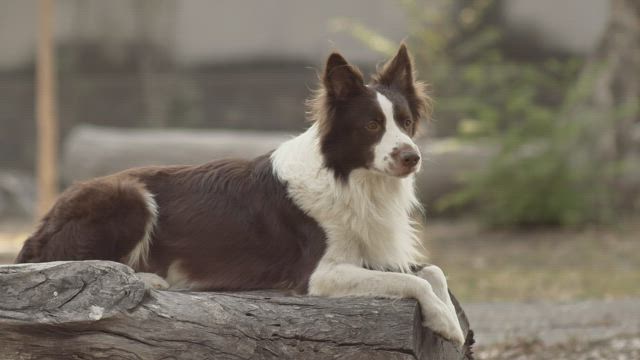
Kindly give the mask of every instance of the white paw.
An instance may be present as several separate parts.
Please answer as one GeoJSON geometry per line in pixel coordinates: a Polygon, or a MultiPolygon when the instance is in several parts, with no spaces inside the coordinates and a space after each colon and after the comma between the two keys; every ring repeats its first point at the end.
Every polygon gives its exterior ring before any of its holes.
{"type": "Polygon", "coordinates": [[[170,287],[168,283],[161,277],[156,274],[152,273],[145,273],[141,272],[135,274],[139,279],[143,281],[147,289],[165,290],[170,287]]]}
{"type": "Polygon", "coordinates": [[[435,265],[429,265],[424,267],[416,273],[416,275],[427,280],[436,279],[442,284],[446,284],[446,277],[444,273],[441,268],[435,265]]]}
{"type": "Polygon", "coordinates": [[[427,327],[447,339],[461,346],[465,343],[465,338],[464,334],[457,318],[457,316],[452,315],[450,311],[443,309],[437,315],[431,316],[424,316],[423,326],[427,327]]]}
{"type": "Polygon", "coordinates": [[[417,276],[428,281],[431,285],[434,291],[439,298],[443,301],[448,297],[448,287],[446,278],[443,272],[439,267],[434,265],[430,265],[423,268],[423,269],[416,273],[417,276]]]}
{"type": "Polygon", "coordinates": [[[447,281],[445,276],[443,272],[439,267],[434,265],[430,265],[423,268],[423,269],[416,273],[416,275],[428,281],[431,285],[435,294],[437,295],[440,300],[444,302],[453,317],[457,318],[457,312],[453,304],[449,295],[447,281]]]}

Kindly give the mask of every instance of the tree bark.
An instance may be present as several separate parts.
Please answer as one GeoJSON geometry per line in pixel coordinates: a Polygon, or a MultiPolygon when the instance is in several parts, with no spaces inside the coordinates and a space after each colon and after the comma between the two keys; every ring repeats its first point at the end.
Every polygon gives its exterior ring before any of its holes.
{"type": "Polygon", "coordinates": [[[596,150],[607,160],[622,160],[632,152],[640,150],[640,9],[640,3],[636,0],[610,0],[610,13],[607,28],[597,48],[588,58],[577,84],[577,102],[568,118],[577,121],[582,121],[590,117],[594,123],[591,127],[592,138],[587,140],[598,145],[596,150]]]}
{"type": "Polygon", "coordinates": [[[612,208],[617,208],[637,211],[640,207],[640,170],[637,165],[640,160],[640,3],[636,0],[610,0],[610,12],[607,28],[598,46],[593,53],[589,55],[575,86],[564,119],[577,125],[579,136],[571,146],[575,149],[572,163],[577,167],[600,169],[604,183],[599,186],[612,191],[596,191],[594,197],[595,206],[605,212],[612,208]]]}
{"type": "Polygon", "coordinates": [[[110,358],[141,359],[239,359],[258,358],[324,359],[329,358],[354,359],[471,359],[472,334],[463,311],[457,306],[463,330],[468,334],[468,342],[462,350],[422,326],[419,308],[413,299],[395,300],[367,298],[330,298],[295,296],[264,292],[248,293],[193,293],[148,290],[127,265],[102,261],[82,261],[0,266],[0,343],[3,358],[16,359],[87,359],[110,358]]]}

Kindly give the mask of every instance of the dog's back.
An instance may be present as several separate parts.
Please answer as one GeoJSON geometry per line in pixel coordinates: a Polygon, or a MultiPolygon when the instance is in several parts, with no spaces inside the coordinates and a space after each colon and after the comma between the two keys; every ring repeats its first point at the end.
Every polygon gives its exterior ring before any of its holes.
{"type": "Polygon", "coordinates": [[[159,274],[177,288],[230,290],[236,289],[283,288],[305,292],[310,275],[324,251],[324,233],[315,221],[307,216],[288,199],[285,186],[275,178],[269,157],[265,155],[251,161],[237,160],[221,160],[198,166],[155,167],[135,169],[111,176],[77,184],[65,191],[52,209],[44,218],[39,228],[26,242],[16,261],[21,262],[98,259],[123,262],[137,270],[159,274]]]}

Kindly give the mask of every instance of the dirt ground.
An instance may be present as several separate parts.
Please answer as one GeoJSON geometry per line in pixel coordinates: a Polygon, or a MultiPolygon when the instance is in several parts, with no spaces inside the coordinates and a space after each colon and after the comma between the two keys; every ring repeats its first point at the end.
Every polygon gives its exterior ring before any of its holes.
{"type": "MultiPolygon", "coordinates": [[[[543,229],[523,231],[487,230],[472,221],[432,221],[425,228],[425,241],[430,254],[430,261],[442,267],[448,277],[450,287],[461,301],[476,332],[476,355],[478,359],[576,359],[640,359],[640,219],[633,219],[609,228],[588,228],[579,230],[543,229]]],[[[12,262],[22,243],[34,225],[30,221],[0,221],[0,264],[12,262]]]]}
{"type": "Polygon", "coordinates": [[[442,267],[448,278],[450,286],[463,302],[506,300],[515,301],[550,300],[611,299],[640,296],[640,219],[633,219],[609,228],[588,228],[579,230],[557,229],[543,229],[523,231],[485,230],[473,222],[432,222],[426,226],[426,239],[431,261],[442,267]]]}
{"type": "Polygon", "coordinates": [[[548,360],[633,360],[640,359],[640,336],[623,336],[605,340],[595,341],[572,341],[551,346],[546,346],[537,341],[529,342],[525,341],[516,343],[510,343],[481,350],[475,353],[477,359],[508,360],[523,360],[527,359],[548,360]]]}
{"type": "Polygon", "coordinates": [[[578,230],[556,229],[541,229],[525,231],[486,230],[472,222],[432,222],[426,228],[426,237],[431,261],[442,267],[448,276],[450,286],[463,303],[477,336],[476,357],[480,359],[513,360],[528,359],[571,360],[602,359],[631,360],[640,358],[640,219],[633,219],[609,228],[589,228],[578,230]]]}
{"type": "Polygon", "coordinates": [[[24,219],[0,219],[0,264],[5,264],[12,263],[20,248],[23,242],[26,238],[32,227],[32,222],[24,219]]]}
{"type": "Polygon", "coordinates": [[[476,350],[478,359],[640,359],[637,355],[640,350],[640,298],[625,298],[623,299],[567,301],[495,302],[467,303],[463,305],[475,332],[477,342],[476,350]]]}

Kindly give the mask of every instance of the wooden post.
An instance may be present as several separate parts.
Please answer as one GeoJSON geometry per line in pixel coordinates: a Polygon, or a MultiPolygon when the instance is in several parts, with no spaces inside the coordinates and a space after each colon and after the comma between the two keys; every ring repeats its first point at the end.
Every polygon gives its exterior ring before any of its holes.
{"type": "Polygon", "coordinates": [[[37,102],[36,106],[37,124],[37,165],[38,199],[37,210],[40,217],[51,207],[57,193],[57,183],[58,131],[56,101],[55,54],[53,35],[53,26],[54,4],[53,0],[39,0],[39,19],[37,61],[37,102]]]}

